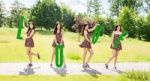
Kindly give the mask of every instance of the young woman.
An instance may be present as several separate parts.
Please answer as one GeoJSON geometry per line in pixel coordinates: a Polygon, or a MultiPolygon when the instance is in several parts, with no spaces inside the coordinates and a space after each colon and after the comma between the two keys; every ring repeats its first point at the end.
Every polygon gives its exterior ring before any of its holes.
{"type": "MultiPolygon", "coordinates": [[[[29,23],[29,25],[28,29],[26,33],[27,33],[27,38],[25,38],[25,45],[27,54],[29,58],[29,62],[28,66],[31,67],[32,65],[32,55],[38,56],[37,57],[39,60],[40,58],[40,57],[39,53],[36,53],[36,54],[32,52],[32,48],[34,47],[34,42],[33,38],[35,31],[35,27],[32,21],[29,23]]],[[[25,25],[24,24],[24,26],[25,26],[25,25]]]]}
{"type": "Polygon", "coordinates": [[[81,48],[83,48],[83,52],[85,52],[83,53],[83,68],[89,68],[90,67],[88,63],[90,62],[91,58],[92,58],[93,54],[95,54],[93,53],[93,50],[91,46],[90,33],[92,31],[95,30],[96,26],[93,27],[92,29],[89,29],[89,27],[88,24],[84,24],[83,29],[82,29],[82,34],[84,36],[84,41],[80,45],[81,48]],[[90,56],[87,58],[87,54],[88,52],[90,53],[90,56]],[[87,60],[86,60],[87,59],[87,60]]]}
{"type": "MultiPolygon", "coordinates": [[[[63,30],[61,24],[58,22],[56,22],[56,23],[53,34],[54,34],[54,40],[52,44],[52,53],[51,62],[50,66],[52,67],[53,66],[53,62],[55,53],[55,49],[56,45],[58,45],[59,44],[64,46],[63,35],[63,30]]],[[[66,68],[65,59],[64,61],[64,68],[66,68]]]]}
{"type": "Polygon", "coordinates": [[[112,50],[112,55],[106,63],[105,66],[106,69],[108,69],[108,65],[112,60],[113,58],[114,60],[114,69],[117,69],[116,64],[118,55],[120,50],[122,50],[122,46],[120,41],[118,44],[118,48],[114,48],[114,41],[122,34],[121,29],[122,28],[118,25],[116,25],[114,31],[112,33],[112,42],[110,47],[112,50]]]}

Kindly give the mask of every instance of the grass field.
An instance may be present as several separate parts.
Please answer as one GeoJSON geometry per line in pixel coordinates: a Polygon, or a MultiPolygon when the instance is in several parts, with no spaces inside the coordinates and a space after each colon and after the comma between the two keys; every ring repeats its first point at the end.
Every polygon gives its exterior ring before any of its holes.
{"type": "Polygon", "coordinates": [[[110,75],[68,75],[64,76],[54,75],[33,75],[25,76],[9,75],[0,75],[0,81],[150,81],[150,73],[148,72],[141,71],[143,72],[137,71],[130,71],[132,72],[128,72],[124,74],[118,75],[112,75],[114,76],[110,75]]]}
{"type": "MultiPolygon", "coordinates": [[[[0,58],[0,62],[27,62],[28,60],[26,53],[26,49],[24,46],[24,40],[17,40],[16,37],[17,33],[17,29],[15,28],[10,29],[8,28],[0,28],[0,53],[1,57],[0,58]]],[[[123,48],[124,49],[120,52],[119,59],[117,59],[121,62],[134,61],[132,62],[145,61],[150,61],[150,42],[142,41],[140,41],[136,39],[126,39],[122,42],[123,48]]],[[[53,37],[52,32],[48,31],[37,31],[34,37],[35,41],[35,48],[32,50],[35,52],[39,52],[41,55],[41,60],[37,60],[37,58],[32,58],[37,62],[50,62],[51,52],[51,46],[53,39],[53,37]]],[[[67,62],[82,62],[82,52],[84,50],[79,47],[80,42],[77,41],[77,38],[78,34],[70,32],[65,32],[64,35],[65,47],[64,52],[67,62]]],[[[111,39],[109,36],[105,35],[101,37],[100,37],[98,41],[95,45],[92,45],[94,52],[94,57],[92,58],[92,62],[105,62],[111,55],[111,51],[110,47],[111,39]]],[[[24,38],[26,36],[25,33],[26,30],[23,30],[23,34],[24,38]]],[[[83,40],[83,38],[80,39],[83,40]]]]}

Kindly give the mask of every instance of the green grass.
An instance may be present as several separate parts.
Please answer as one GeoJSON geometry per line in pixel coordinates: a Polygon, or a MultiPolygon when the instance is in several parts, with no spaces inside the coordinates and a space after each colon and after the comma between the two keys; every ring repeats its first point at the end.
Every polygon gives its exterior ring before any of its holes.
{"type": "Polygon", "coordinates": [[[148,72],[132,71],[130,72],[129,72],[119,75],[68,75],[64,76],[56,75],[30,75],[26,76],[10,75],[0,75],[0,81],[150,81],[150,73],[148,72]]]}
{"type": "MultiPolygon", "coordinates": [[[[24,46],[24,40],[17,40],[16,37],[17,33],[17,29],[15,28],[10,29],[8,28],[0,28],[0,52],[1,56],[0,58],[0,62],[24,62],[28,61],[28,59],[26,53],[26,49],[24,46]]],[[[150,42],[142,41],[140,41],[136,39],[126,39],[122,42],[123,48],[124,49],[120,52],[118,60],[121,62],[126,62],[131,61],[133,62],[150,61],[150,49],[149,51],[150,46],[150,42]]],[[[35,48],[32,50],[35,52],[39,52],[41,55],[41,60],[36,59],[38,58],[33,57],[34,61],[41,62],[50,62],[51,52],[52,52],[51,47],[52,42],[54,37],[50,31],[37,31],[34,37],[35,41],[35,48]]],[[[80,48],[79,45],[82,42],[78,42],[77,39],[78,33],[66,32],[65,31],[64,36],[65,45],[64,54],[67,62],[83,62],[81,61],[82,59],[83,49],[80,48]]],[[[98,42],[94,45],[92,45],[94,51],[94,55],[92,59],[92,62],[104,62],[112,55],[110,47],[111,39],[109,36],[105,35],[104,36],[99,38],[98,42]]],[[[25,33],[26,30],[24,28],[23,32],[23,36],[25,37],[26,36],[25,33]]],[[[80,39],[83,40],[83,37],[80,39]]]]}
{"type": "Polygon", "coordinates": [[[122,75],[125,77],[133,80],[144,81],[149,81],[150,79],[150,73],[146,71],[130,71],[122,75]]]}
{"type": "Polygon", "coordinates": [[[63,76],[56,76],[58,75],[54,76],[50,76],[36,75],[33,75],[29,76],[0,76],[0,81],[111,81],[109,80],[114,81],[116,81],[116,78],[111,76],[101,76],[93,77],[89,75],[70,75],[62,77],[63,76]]]}

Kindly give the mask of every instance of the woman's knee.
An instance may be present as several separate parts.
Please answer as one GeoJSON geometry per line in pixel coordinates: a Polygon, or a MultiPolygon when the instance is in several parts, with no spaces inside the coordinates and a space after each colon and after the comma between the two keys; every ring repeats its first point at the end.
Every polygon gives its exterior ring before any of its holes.
{"type": "Polygon", "coordinates": [[[92,49],[89,49],[90,54],[93,55],[94,53],[92,49]]]}

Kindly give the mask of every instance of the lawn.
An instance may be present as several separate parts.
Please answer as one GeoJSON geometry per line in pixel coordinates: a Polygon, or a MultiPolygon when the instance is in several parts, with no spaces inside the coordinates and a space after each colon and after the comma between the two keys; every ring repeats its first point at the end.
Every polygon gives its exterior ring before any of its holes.
{"type": "Polygon", "coordinates": [[[150,74],[149,72],[141,71],[132,71],[119,75],[68,75],[64,76],[56,75],[30,75],[26,76],[12,75],[0,75],[0,81],[150,81],[150,74]]]}
{"type": "MultiPolygon", "coordinates": [[[[11,28],[0,28],[0,52],[1,56],[0,58],[0,62],[27,62],[28,60],[26,53],[26,49],[24,46],[24,40],[20,40],[16,39],[17,31],[17,29],[15,28],[9,29],[11,28]]],[[[130,39],[124,39],[126,40],[122,41],[123,46],[123,50],[120,53],[118,60],[121,62],[126,62],[131,61],[133,62],[150,61],[150,49],[149,51],[150,46],[150,42],[142,41],[136,40],[138,39],[134,39],[128,38],[130,39]]],[[[37,31],[34,37],[35,41],[35,48],[32,50],[35,52],[39,52],[41,55],[41,60],[38,60],[38,59],[34,57],[34,61],[39,62],[50,62],[51,52],[51,45],[53,40],[53,36],[51,31],[37,31]]],[[[83,48],[82,50],[79,46],[80,42],[77,41],[77,37],[78,35],[77,33],[67,32],[67,30],[64,34],[64,39],[65,43],[64,54],[67,62],[81,62],[82,58],[83,48]]],[[[109,36],[105,35],[101,36],[98,41],[95,45],[92,45],[94,52],[94,57],[92,58],[92,62],[105,62],[111,55],[111,51],[110,47],[111,39],[109,36]]],[[[25,33],[26,30],[24,28],[23,33],[24,38],[26,36],[25,33]]],[[[83,38],[80,39],[83,40],[83,38]]]]}

